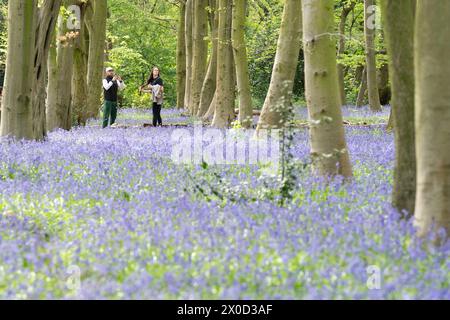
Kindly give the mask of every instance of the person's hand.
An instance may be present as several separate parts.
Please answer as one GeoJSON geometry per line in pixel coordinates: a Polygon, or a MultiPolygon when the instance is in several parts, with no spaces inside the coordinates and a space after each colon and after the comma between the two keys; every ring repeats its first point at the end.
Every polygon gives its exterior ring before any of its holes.
{"type": "Polygon", "coordinates": [[[113,81],[117,81],[118,80],[118,76],[114,76],[113,79],[113,81]]]}

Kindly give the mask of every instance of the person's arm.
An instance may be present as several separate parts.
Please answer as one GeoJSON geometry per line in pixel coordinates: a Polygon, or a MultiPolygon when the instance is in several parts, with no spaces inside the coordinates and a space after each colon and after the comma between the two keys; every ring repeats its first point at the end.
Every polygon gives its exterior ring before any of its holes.
{"type": "Polygon", "coordinates": [[[103,88],[107,91],[113,86],[113,82],[111,81],[109,82],[105,79],[103,79],[103,88]]]}
{"type": "Polygon", "coordinates": [[[121,79],[117,81],[119,91],[120,90],[126,89],[125,88],[126,86],[123,80],[121,80],[121,79]]]}
{"type": "Polygon", "coordinates": [[[150,77],[147,81],[146,85],[144,86],[150,89],[152,89],[151,80],[151,79],[150,77]]]}
{"type": "Polygon", "coordinates": [[[158,82],[158,83],[160,86],[161,93],[162,92],[164,92],[164,83],[162,79],[160,78],[158,82]]]}

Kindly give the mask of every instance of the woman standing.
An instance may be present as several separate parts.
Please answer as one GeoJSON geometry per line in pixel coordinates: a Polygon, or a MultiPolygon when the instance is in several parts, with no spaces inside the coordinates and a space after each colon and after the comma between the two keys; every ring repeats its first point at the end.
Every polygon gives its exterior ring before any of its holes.
{"type": "Polygon", "coordinates": [[[152,90],[153,102],[152,111],[153,109],[153,126],[162,125],[161,111],[163,102],[164,84],[163,80],[160,76],[160,70],[156,67],[152,67],[151,75],[146,84],[147,87],[152,90]]]}

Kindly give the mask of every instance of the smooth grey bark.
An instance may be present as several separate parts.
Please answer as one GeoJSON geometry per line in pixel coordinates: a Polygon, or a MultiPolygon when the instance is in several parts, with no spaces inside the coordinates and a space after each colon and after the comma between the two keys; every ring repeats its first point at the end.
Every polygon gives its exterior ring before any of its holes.
{"type": "Polygon", "coordinates": [[[414,116],[415,101],[414,56],[415,0],[382,0],[382,9],[385,34],[388,50],[391,87],[392,85],[391,118],[395,136],[396,152],[392,201],[394,207],[401,211],[406,209],[407,215],[414,215],[416,188],[416,162],[414,116]]]}
{"type": "Polygon", "coordinates": [[[224,128],[228,126],[234,118],[235,86],[235,74],[234,61],[231,40],[232,10],[232,0],[219,0],[219,4],[218,51],[218,64],[215,99],[215,109],[212,126],[219,128],[224,128]]]}
{"type": "Polygon", "coordinates": [[[77,36],[74,41],[73,73],[72,80],[72,111],[77,125],[86,125],[87,119],[87,77],[86,79],[87,70],[89,43],[87,28],[85,22],[85,18],[86,4],[79,4],[81,9],[80,25],[80,29],[77,36]]]}
{"type": "Polygon", "coordinates": [[[89,48],[87,74],[87,118],[93,118],[98,116],[101,103],[102,82],[105,56],[104,53],[105,49],[106,33],[107,7],[107,0],[91,0],[88,4],[85,21],[89,34],[89,48]]]}
{"type": "Polygon", "coordinates": [[[207,71],[208,45],[206,38],[208,33],[208,17],[206,9],[208,2],[207,0],[194,0],[194,12],[193,35],[193,51],[192,72],[191,91],[191,114],[195,116],[198,112],[201,97],[201,93],[204,79],[207,71]]]}
{"type": "Polygon", "coordinates": [[[50,46],[53,36],[62,1],[60,0],[46,0],[38,7],[37,16],[38,14],[36,29],[35,55],[34,60],[33,86],[32,90],[33,118],[33,135],[35,140],[42,140],[47,136],[46,119],[46,102],[47,94],[46,90],[47,70],[47,63],[50,46]]]}
{"type": "Polygon", "coordinates": [[[417,175],[415,215],[414,223],[418,230],[419,236],[425,236],[431,231],[445,229],[447,239],[450,231],[450,92],[450,40],[450,23],[450,1],[433,0],[417,1],[417,10],[415,34],[415,49],[414,53],[415,65],[415,122],[416,144],[417,175]]]}
{"type": "MultiPolygon", "coordinates": [[[[47,127],[48,131],[58,128],[70,130],[72,125],[71,106],[71,94],[72,84],[74,47],[73,43],[75,37],[75,33],[67,28],[67,20],[60,16],[60,21],[58,25],[58,34],[50,49],[48,63],[48,83],[47,92],[48,92],[46,117],[47,121],[47,127]]],[[[66,1],[66,6],[76,3],[75,1],[66,1]]]]}
{"type": "Polygon", "coordinates": [[[345,177],[352,177],[352,171],[346,142],[341,109],[337,71],[336,44],[333,38],[334,0],[302,0],[303,6],[303,22],[305,65],[305,76],[306,100],[308,108],[311,154],[315,171],[323,176],[341,175],[345,177]]]}
{"type": "Polygon", "coordinates": [[[32,105],[32,93],[33,77],[32,77],[34,66],[33,60],[34,56],[35,30],[35,23],[37,7],[37,0],[8,1],[8,47],[3,99],[2,113],[0,131],[2,136],[10,136],[20,139],[33,139],[32,118],[33,114],[32,105]]]}
{"type": "Polygon", "coordinates": [[[286,121],[286,111],[291,102],[293,86],[295,77],[295,72],[301,47],[302,39],[302,4],[300,0],[287,0],[285,3],[278,42],[276,55],[269,87],[258,124],[257,129],[280,128],[284,126],[286,121]]]}
{"type": "Polygon", "coordinates": [[[253,122],[252,110],[253,112],[249,72],[245,35],[246,6],[247,0],[234,0],[233,5],[232,36],[232,41],[236,70],[236,74],[239,103],[239,110],[238,119],[243,128],[250,128],[253,122]]]}
{"type": "Polygon", "coordinates": [[[186,49],[185,32],[185,28],[186,4],[186,0],[180,0],[179,24],[178,25],[177,48],[177,109],[184,109],[184,102],[186,82],[186,49]]]}
{"type": "Polygon", "coordinates": [[[191,105],[192,97],[191,92],[192,74],[193,52],[193,20],[194,4],[194,0],[188,0],[186,1],[185,29],[185,33],[186,55],[186,76],[185,99],[184,107],[191,111],[192,111],[191,105]]]}
{"type": "Polygon", "coordinates": [[[376,28],[374,24],[371,23],[375,21],[374,15],[376,11],[374,11],[375,5],[375,0],[364,0],[364,25],[366,61],[367,85],[369,104],[372,111],[382,111],[377,84],[377,76],[376,57],[375,42],[376,28]]]}
{"type": "MultiPolygon", "coordinates": [[[[346,44],[345,29],[348,15],[352,12],[357,2],[350,2],[347,6],[346,3],[342,3],[343,8],[340,16],[339,29],[338,53],[340,56],[344,54],[346,49],[346,44]]],[[[341,105],[346,105],[347,103],[344,78],[345,78],[345,66],[339,63],[338,64],[338,72],[339,86],[341,101],[341,105]]]]}
{"type": "Polygon", "coordinates": [[[210,0],[211,11],[209,14],[210,25],[211,31],[211,44],[212,42],[211,54],[208,65],[208,69],[203,83],[200,100],[198,113],[197,114],[198,117],[203,117],[207,112],[210,106],[214,96],[216,88],[217,66],[218,32],[218,20],[217,5],[218,1],[214,0],[210,0]]]}

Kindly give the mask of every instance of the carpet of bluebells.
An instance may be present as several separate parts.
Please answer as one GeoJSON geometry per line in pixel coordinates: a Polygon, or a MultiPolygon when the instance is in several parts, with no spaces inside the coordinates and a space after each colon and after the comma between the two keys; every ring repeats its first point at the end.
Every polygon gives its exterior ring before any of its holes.
{"type": "MultiPolygon", "coordinates": [[[[215,166],[174,164],[171,160],[171,135],[175,127],[141,128],[131,126],[152,122],[149,111],[121,110],[118,122],[132,127],[100,129],[97,121],[84,128],[51,132],[46,142],[0,142],[0,299],[204,299],[386,299],[450,299],[450,242],[437,248],[415,238],[411,221],[403,219],[389,206],[392,186],[394,149],[393,135],[383,128],[390,110],[373,116],[369,110],[346,107],[343,115],[352,122],[372,124],[347,126],[346,131],[355,177],[347,183],[337,180],[328,183],[313,175],[307,165],[299,174],[292,201],[282,207],[277,204],[279,181],[256,165],[215,166]]],[[[292,151],[297,159],[308,162],[308,131],[303,128],[296,134],[292,151]]],[[[164,110],[164,123],[192,123],[175,110],[164,110]]],[[[297,116],[307,117],[303,108],[297,116]]]]}

